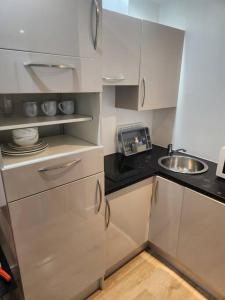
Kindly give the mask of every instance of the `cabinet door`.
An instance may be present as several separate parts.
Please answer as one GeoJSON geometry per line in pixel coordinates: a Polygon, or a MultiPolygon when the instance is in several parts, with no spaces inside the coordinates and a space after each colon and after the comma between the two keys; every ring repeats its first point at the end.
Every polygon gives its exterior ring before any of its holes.
{"type": "Polygon", "coordinates": [[[224,232],[225,224],[225,205],[213,199],[186,188],[184,194],[184,198],[180,230],[178,249],[178,260],[184,265],[204,283],[224,298],[225,294],[225,286],[224,282],[225,274],[225,230],[224,232]]]}
{"type": "Polygon", "coordinates": [[[102,89],[100,77],[101,71],[101,67],[99,63],[99,59],[83,58],[44,54],[10,50],[0,50],[0,79],[0,93],[62,93],[85,92],[98,92],[102,89]]]}
{"type": "Polygon", "coordinates": [[[106,232],[106,269],[108,269],[119,262],[148,241],[149,222],[150,206],[150,201],[152,189],[151,179],[148,179],[107,196],[111,210],[111,216],[109,226],[106,232]]]}
{"type": "Polygon", "coordinates": [[[104,178],[102,172],[98,175],[92,176],[60,187],[19,200],[9,204],[9,208],[18,259],[24,294],[26,300],[47,300],[52,299],[56,300],[69,299],[74,299],[76,295],[104,275],[104,254],[105,232],[103,212],[104,212],[104,202],[102,198],[102,206],[99,212],[97,210],[104,192],[103,188],[104,184],[104,178]],[[100,185],[102,188],[102,195],[100,191],[100,185]]]}
{"type": "Polygon", "coordinates": [[[181,213],[183,196],[183,192],[184,188],[182,186],[160,177],[157,177],[154,185],[151,211],[150,220],[150,231],[149,238],[150,242],[165,252],[173,257],[176,257],[178,239],[180,219],[181,213]]]}
{"type": "Polygon", "coordinates": [[[157,109],[171,107],[176,107],[178,93],[180,73],[183,46],[184,32],[180,30],[155,23],[143,20],[142,25],[141,57],[139,104],[139,110],[157,109]]]}
{"type": "Polygon", "coordinates": [[[19,0],[1,0],[0,19],[0,48],[39,52],[46,53],[87,57],[91,57],[96,56],[98,51],[94,50],[94,40],[96,36],[96,32],[98,32],[98,38],[100,43],[100,32],[101,28],[100,20],[101,16],[99,16],[99,22],[96,12],[97,8],[95,4],[99,5],[99,14],[101,14],[101,0],[69,0],[65,1],[59,0],[19,0]]]}
{"type": "Polygon", "coordinates": [[[128,16],[105,10],[103,12],[103,38],[102,42],[103,54],[103,85],[138,85],[139,79],[140,50],[141,28],[141,20],[136,19],[128,16]]]}

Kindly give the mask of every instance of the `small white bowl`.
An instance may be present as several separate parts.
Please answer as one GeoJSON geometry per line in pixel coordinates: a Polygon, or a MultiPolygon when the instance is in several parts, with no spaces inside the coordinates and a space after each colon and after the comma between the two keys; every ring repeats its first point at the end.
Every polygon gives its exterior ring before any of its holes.
{"type": "Polygon", "coordinates": [[[21,146],[27,146],[35,144],[38,140],[39,138],[38,127],[36,127],[32,128],[16,129],[12,131],[12,135],[14,143],[21,146]]]}

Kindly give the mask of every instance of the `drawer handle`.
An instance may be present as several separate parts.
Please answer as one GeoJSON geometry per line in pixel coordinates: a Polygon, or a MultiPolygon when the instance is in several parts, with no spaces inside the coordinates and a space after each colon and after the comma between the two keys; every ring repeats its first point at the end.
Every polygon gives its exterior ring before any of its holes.
{"type": "Polygon", "coordinates": [[[71,162],[64,164],[51,167],[43,168],[39,169],[38,172],[43,173],[55,170],[63,169],[71,167],[75,165],[81,161],[81,159],[77,159],[79,160],[75,160],[71,162]]]}
{"type": "Polygon", "coordinates": [[[125,76],[121,75],[122,76],[118,76],[106,77],[108,76],[101,78],[104,80],[110,82],[121,81],[125,80],[125,76]]]}
{"type": "Polygon", "coordinates": [[[99,204],[97,210],[97,212],[99,212],[101,208],[103,195],[102,192],[101,184],[99,180],[98,179],[97,185],[98,183],[98,188],[100,196],[100,199],[99,204]]]}
{"type": "Polygon", "coordinates": [[[45,67],[50,68],[65,69],[73,69],[71,70],[75,69],[75,67],[70,65],[62,64],[49,64],[45,63],[47,64],[43,63],[24,63],[24,66],[27,67],[45,67]]]}
{"type": "Polygon", "coordinates": [[[104,200],[106,200],[105,213],[105,222],[106,230],[109,226],[111,217],[111,210],[109,202],[107,198],[104,200]]]}

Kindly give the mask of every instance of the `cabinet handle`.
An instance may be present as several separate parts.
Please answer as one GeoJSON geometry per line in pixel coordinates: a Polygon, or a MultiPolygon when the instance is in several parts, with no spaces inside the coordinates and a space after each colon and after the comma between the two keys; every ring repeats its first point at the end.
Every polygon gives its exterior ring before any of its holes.
{"type": "Polygon", "coordinates": [[[142,106],[143,107],[144,107],[146,95],[146,85],[145,78],[142,79],[143,91],[142,106]]]}
{"type": "Polygon", "coordinates": [[[71,167],[75,165],[81,161],[81,159],[77,159],[79,160],[75,160],[71,162],[64,164],[50,167],[44,168],[39,169],[38,172],[43,173],[55,170],[63,169],[71,167]]]}
{"type": "Polygon", "coordinates": [[[105,222],[106,230],[109,226],[111,217],[111,210],[109,202],[106,197],[105,201],[106,199],[105,214],[105,222]]]}
{"type": "Polygon", "coordinates": [[[98,204],[97,212],[99,212],[101,208],[102,202],[103,198],[102,200],[103,197],[101,185],[100,181],[98,180],[97,184],[98,186],[99,193],[100,197],[99,206],[98,204]]]}
{"type": "Polygon", "coordinates": [[[158,183],[160,182],[156,181],[155,190],[154,191],[154,195],[155,205],[157,203],[158,189],[158,183]]]}
{"type": "Polygon", "coordinates": [[[65,69],[69,69],[74,70],[75,68],[74,66],[63,64],[55,64],[39,63],[34,63],[30,62],[32,63],[24,63],[24,66],[27,67],[45,67],[50,68],[65,69]]]}
{"type": "Polygon", "coordinates": [[[100,13],[101,11],[100,6],[98,0],[94,0],[95,9],[96,17],[95,32],[94,45],[94,49],[96,50],[98,46],[98,41],[99,31],[100,17],[100,13]]]}
{"type": "Polygon", "coordinates": [[[121,81],[125,80],[125,76],[121,75],[122,76],[114,76],[110,77],[108,76],[101,78],[104,80],[110,82],[121,81]]]}

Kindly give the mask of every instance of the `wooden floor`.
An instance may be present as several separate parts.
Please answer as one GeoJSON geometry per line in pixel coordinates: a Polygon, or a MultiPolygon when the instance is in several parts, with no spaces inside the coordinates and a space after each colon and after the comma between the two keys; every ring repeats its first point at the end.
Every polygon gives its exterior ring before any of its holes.
{"type": "Polygon", "coordinates": [[[147,252],[143,252],[126,265],[120,269],[105,281],[105,287],[104,291],[98,291],[87,299],[90,300],[163,300],[199,300],[208,299],[203,296],[185,281],[175,273],[152,256],[147,252]]]}

